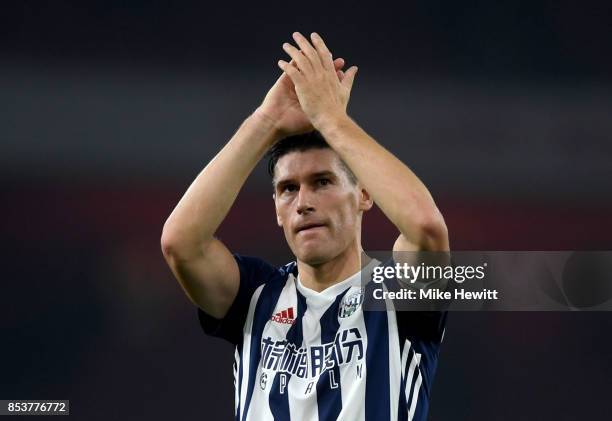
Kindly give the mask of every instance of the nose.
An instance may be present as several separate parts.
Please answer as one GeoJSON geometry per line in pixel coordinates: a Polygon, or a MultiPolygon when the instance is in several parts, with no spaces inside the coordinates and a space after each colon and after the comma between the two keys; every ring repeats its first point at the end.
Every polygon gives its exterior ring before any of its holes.
{"type": "Polygon", "coordinates": [[[315,211],[315,208],[313,204],[313,198],[311,193],[308,188],[300,188],[298,193],[297,208],[297,214],[303,215],[315,211]]]}

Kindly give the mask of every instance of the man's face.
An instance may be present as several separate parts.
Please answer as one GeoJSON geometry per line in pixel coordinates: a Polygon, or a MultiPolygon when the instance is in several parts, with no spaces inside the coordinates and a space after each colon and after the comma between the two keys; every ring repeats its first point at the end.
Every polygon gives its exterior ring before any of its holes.
{"type": "Polygon", "coordinates": [[[298,259],[310,265],[322,264],[334,258],[347,249],[349,245],[357,239],[361,223],[361,212],[370,208],[373,204],[364,190],[351,182],[337,154],[330,148],[290,152],[279,159],[275,168],[275,204],[278,224],[282,227],[291,250],[298,259]]]}

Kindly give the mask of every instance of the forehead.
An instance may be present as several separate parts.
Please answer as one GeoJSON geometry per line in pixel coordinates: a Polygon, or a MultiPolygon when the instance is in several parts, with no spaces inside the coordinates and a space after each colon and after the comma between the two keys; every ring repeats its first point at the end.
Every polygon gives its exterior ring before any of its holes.
{"type": "Polygon", "coordinates": [[[306,177],[314,173],[331,172],[339,175],[342,171],[339,157],[336,152],[329,148],[321,148],[317,149],[311,149],[304,151],[293,151],[283,156],[277,161],[275,169],[275,182],[290,178],[295,178],[306,177]]]}

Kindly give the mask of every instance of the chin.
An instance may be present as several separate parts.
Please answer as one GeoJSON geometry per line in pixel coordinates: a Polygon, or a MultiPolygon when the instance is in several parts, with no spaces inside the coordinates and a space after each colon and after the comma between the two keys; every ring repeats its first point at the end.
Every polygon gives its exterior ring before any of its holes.
{"type": "Polygon", "coordinates": [[[298,259],[303,262],[309,265],[314,266],[320,265],[325,263],[331,260],[338,254],[334,250],[330,250],[328,247],[322,247],[310,246],[308,247],[303,247],[295,254],[298,259]]]}

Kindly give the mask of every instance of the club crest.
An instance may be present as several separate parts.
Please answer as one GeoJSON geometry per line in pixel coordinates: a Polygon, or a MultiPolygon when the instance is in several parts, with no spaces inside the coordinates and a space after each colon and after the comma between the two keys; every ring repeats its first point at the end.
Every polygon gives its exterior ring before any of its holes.
{"type": "Polygon", "coordinates": [[[349,293],[345,296],[339,308],[338,318],[345,318],[351,316],[357,309],[362,303],[364,299],[364,292],[360,290],[355,292],[349,293]]]}

